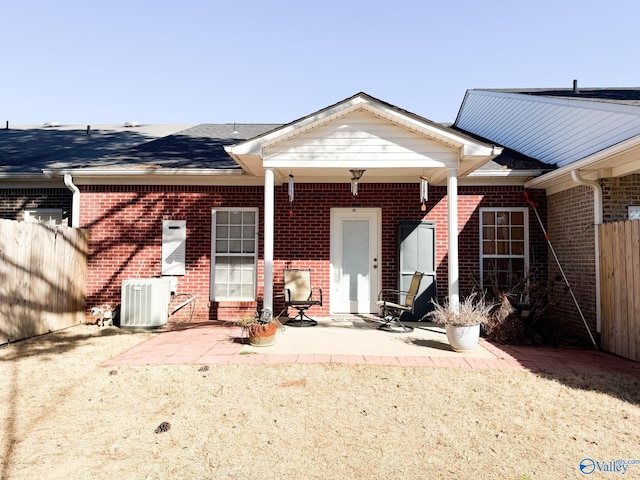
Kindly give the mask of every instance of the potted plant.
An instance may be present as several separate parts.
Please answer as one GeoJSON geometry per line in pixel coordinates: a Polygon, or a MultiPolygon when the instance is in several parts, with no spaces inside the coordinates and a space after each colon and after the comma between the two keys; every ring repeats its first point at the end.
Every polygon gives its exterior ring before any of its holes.
{"type": "Polygon", "coordinates": [[[257,313],[253,316],[244,318],[238,322],[247,336],[250,345],[255,346],[269,346],[274,344],[277,332],[285,327],[280,322],[278,317],[274,317],[269,311],[265,310],[261,313],[257,313]]]}
{"type": "Polygon", "coordinates": [[[444,325],[448,340],[454,351],[462,353],[473,350],[478,344],[480,332],[480,325],[485,324],[490,320],[490,314],[495,305],[485,302],[484,296],[480,297],[474,292],[461,301],[457,310],[451,309],[447,299],[442,305],[432,300],[435,309],[427,314],[429,315],[437,325],[444,325]]]}

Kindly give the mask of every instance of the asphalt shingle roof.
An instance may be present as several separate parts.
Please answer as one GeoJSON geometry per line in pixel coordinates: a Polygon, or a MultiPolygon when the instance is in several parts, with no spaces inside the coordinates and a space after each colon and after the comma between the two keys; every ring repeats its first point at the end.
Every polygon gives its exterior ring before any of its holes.
{"type": "Polygon", "coordinates": [[[240,168],[226,153],[224,146],[248,139],[271,130],[280,125],[262,124],[204,124],[185,129],[173,128],[170,135],[154,134],[151,129],[92,128],[88,136],[86,127],[0,129],[0,174],[36,174],[48,169],[61,169],[129,167],[134,168],[148,167],[175,168],[240,168]]]}

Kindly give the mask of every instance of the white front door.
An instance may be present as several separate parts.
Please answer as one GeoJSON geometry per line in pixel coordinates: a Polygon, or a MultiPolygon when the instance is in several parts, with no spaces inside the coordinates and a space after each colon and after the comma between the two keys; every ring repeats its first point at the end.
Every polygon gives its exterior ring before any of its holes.
{"type": "Polygon", "coordinates": [[[380,225],[381,209],[353,208],[336,208],[331,210],[331,292],[330,309],[332,314],[345,313],[367,314],[377,312],[376,303],[380,281],[380,225]]]}

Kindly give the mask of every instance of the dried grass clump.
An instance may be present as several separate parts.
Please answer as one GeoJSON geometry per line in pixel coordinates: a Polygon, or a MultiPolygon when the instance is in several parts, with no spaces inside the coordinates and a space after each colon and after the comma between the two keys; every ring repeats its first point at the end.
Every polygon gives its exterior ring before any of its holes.
{"type": "Polygon", "coordinates": [[[495,305],[491,303],[487,303],[484,296],[479,297],[475,291],[460,302],[458,312],[451,312],[448,299],[444,301],[442,305],[437,302],[432,300],[435,309],[428,314],[433,319],[434,323],[441,325],[466,326],[482,325],[488,322],[492,311],[495,305]]]}

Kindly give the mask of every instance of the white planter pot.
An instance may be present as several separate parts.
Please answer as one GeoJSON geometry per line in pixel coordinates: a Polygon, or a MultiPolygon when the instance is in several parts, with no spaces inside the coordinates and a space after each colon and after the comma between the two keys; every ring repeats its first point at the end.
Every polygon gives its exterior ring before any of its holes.
{"type": "Polygon", "coordinates": [[[480,333],[480,325],[466,326],[445,325],[445,329],[447,336],[449,342],[454,351],[462,353],[471,351],[477,347],[480,333]]]}

